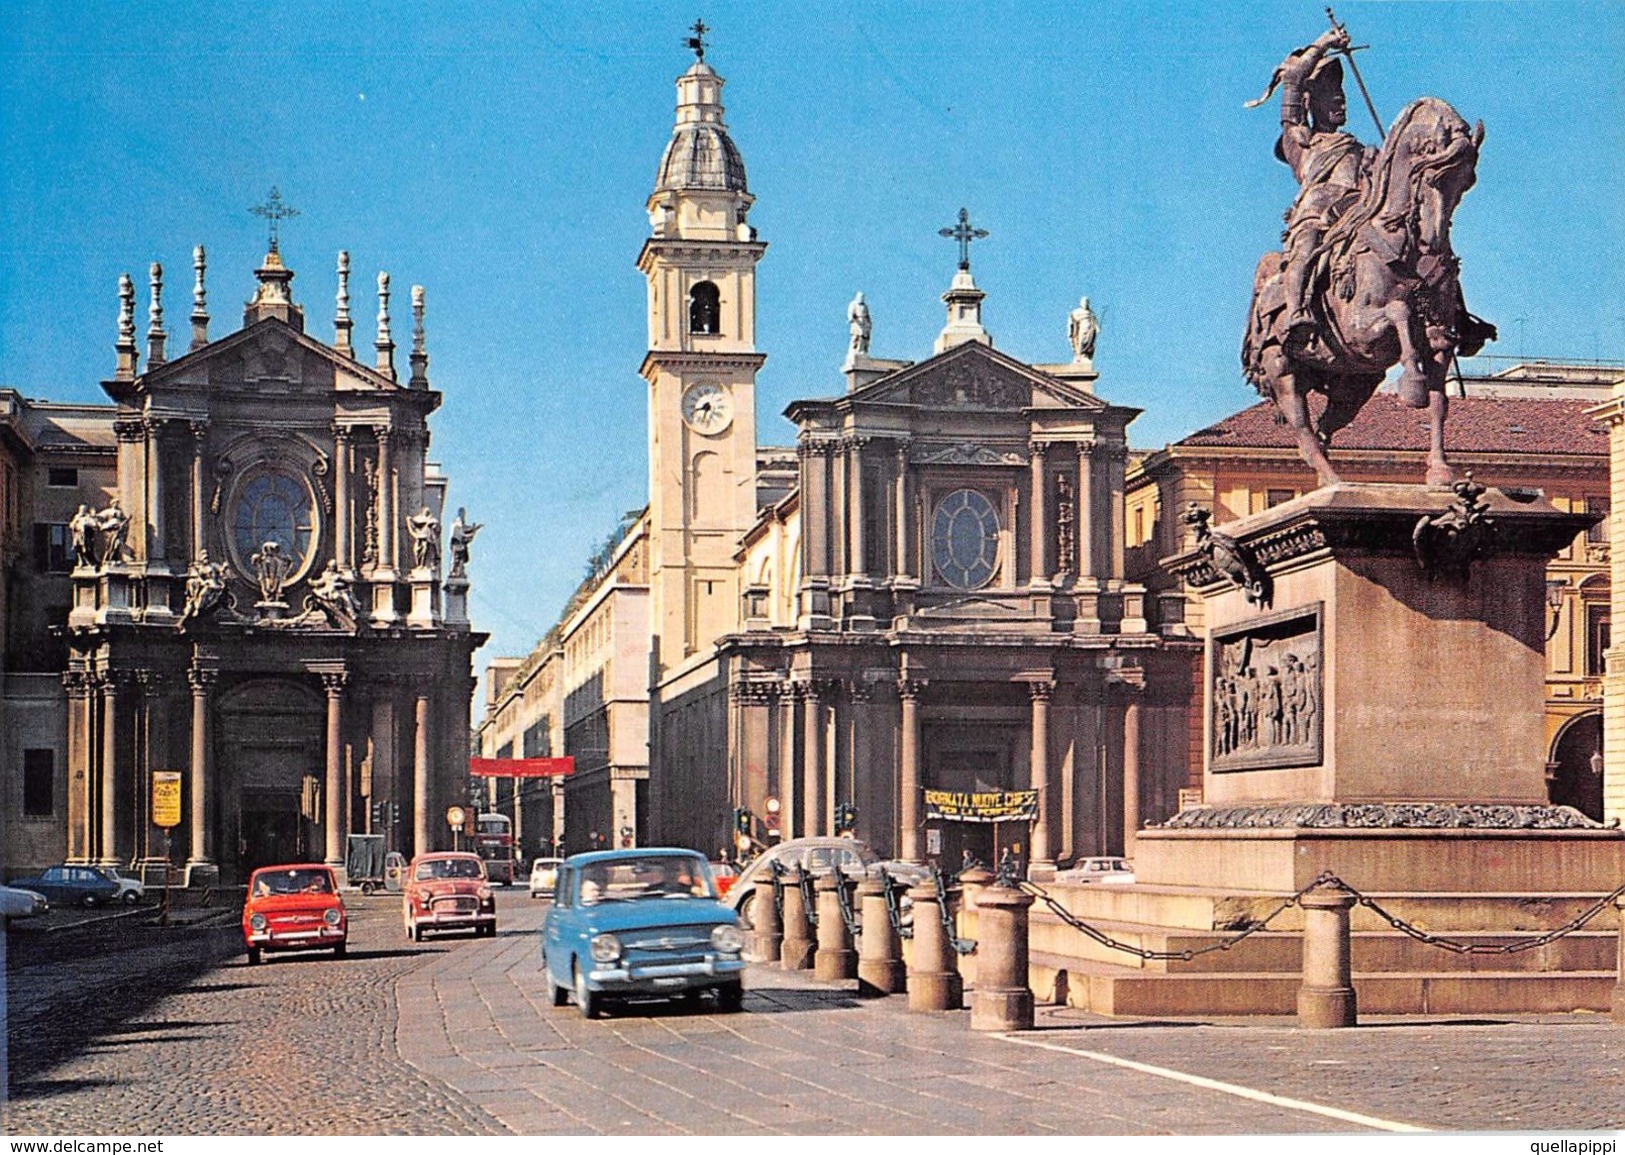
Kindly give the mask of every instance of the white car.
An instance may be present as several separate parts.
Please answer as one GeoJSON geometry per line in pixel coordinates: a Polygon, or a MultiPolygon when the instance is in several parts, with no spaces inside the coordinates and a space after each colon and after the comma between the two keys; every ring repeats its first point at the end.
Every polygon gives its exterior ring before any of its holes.
{"type": "Polygon", "coordinates": [[[49,904],[45,896],[37,892],[25,889],[6,886],[0,886],[0,918],[21,919],[45,913],[49,910],[49,904]]]}
{"type": "Polygon", "coordinates": [[[562,859],[555,857],[539,857],[534,860],[529,879],[529,896],[533,899],[552,895],[556,885],[558,870],[562,863],[562,859]]]}
{"type": "Polygon", "coordinates": [[[112,901],[134,906],[145,898],[144,884],[138,879],[121,874],[117,869],[110,867],[103,867],[104,873],[120,886],[112,901]]]}
{"type": "Polygon", "coordinates": [[[1056,873],[1056,881],[1062,883],[1116,885],[1127,885],[1136,882],[1132,863],[1124,858],[1109,857],[1090,857],[1077,860],[1071,868],[1056,873]]]}

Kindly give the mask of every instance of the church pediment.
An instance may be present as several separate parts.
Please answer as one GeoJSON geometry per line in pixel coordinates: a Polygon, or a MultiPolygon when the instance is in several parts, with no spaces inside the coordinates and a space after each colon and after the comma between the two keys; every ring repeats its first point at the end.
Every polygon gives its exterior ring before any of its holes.
{"type": "Polygon", "coordinates": [[[383,374],[341,354],[285,324],[267,319],[146,372],[140,382],[149,392],[206,385],[211,388],[296,393],[329,392],[341,387],[395,391],[403,387],[383,374]]]}
{"type": "Polygon", "coordinates": [[[938,356],[870,383],[852,395],[855,401],[909,405],[936,410],[1015,413],[1033,407],[1052,407],[1106,409],[1105,402],[1045,375],[988,346],[973,342],[958,346],[938,356]]]}

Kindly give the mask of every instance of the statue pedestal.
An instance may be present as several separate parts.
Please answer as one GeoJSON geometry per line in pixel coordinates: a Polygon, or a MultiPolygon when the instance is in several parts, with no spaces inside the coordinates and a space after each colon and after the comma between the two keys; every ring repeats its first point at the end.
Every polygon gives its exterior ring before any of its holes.
{"type": "Polygon", "coordinates": [[[466,576],[455,575],[448,578],[444,584],[445,602],[444,620],[448,624],[466,625],[468,623],[467,598],[470,582],[466,576]]]}
{"type": "Polygon", "coordinates": [[[400,620],[395,605],[395,570],[380,566],[368,576],[371,588],[370,618],[373,625],[381,627],[393,625],[400,620]]]}
{"type": "Polygon", "coordinates": [[[435,626],[438,621],[438,593],[434,572],[424,567],[416,567],[408,574],[411,587],[411,605],[407,620],[409,626],[426,628],[435,626]]]}

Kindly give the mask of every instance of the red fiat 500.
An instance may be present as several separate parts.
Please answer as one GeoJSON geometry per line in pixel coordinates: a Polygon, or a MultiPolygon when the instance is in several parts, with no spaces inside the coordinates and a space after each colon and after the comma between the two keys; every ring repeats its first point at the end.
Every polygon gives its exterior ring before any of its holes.
{"type": "Polygon", "coordinates": [[[347,949],[347,916],[332,868],[318,864],[297,864],[262,867],[252,874],[241,920],[250,965],[259,964],[263,951],[332,949],[337,957],[344,957],[347,949]]]}
{"type": "Polygon", "coordinates": [[[479,936],[494,936],[497,930],[494,898],[483,861],[475,854],[463,852],[438,852],[419,855],[411,863],[403,897],[403,923],[407,938],[419,942],[426,931],[473,929],[479,936]]]}

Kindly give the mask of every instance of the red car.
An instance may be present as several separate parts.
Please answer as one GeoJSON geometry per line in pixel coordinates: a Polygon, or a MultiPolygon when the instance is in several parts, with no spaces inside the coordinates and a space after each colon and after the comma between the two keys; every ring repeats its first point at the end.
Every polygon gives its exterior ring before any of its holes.
{"type": "Polygon", "coordinates": [[[410,941],[419,942],[426,931],[473,929],[478,936],[494,936],[496,932],[494,897],[483,861],[476,854],[464,852],[423,853],[412,860],[403,896],[403,926],[410,941]]]}
{"type": "Polygon", "coordinates": [[[336,957],[344,957],[347,950],[347,912],[340,897],[334,872],[329,866],[317,864],[294,864],[263,867],[252,873],[241,921],[250,965],[259,965],[263,951],[332,949],[336,957]]]}

